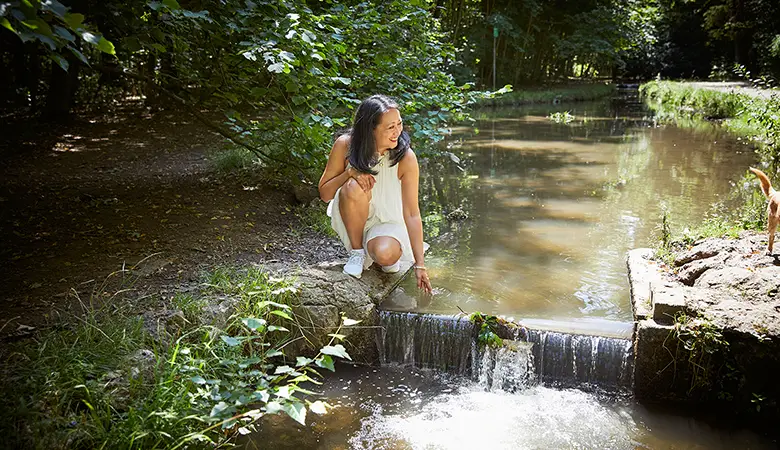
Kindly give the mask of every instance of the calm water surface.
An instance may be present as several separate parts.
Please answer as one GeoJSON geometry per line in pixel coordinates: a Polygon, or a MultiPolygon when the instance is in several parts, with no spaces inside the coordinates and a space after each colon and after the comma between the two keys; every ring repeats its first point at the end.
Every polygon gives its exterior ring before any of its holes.
{"type": "Polygon", "coordinates": [[[409,297],[387,305],[388,309],[443,313],[481,311],[524,319],[531,318],[570,321],[632,321],[625,261],[627,250],[653,245],[665,209],[676,232],[704,220],[714,202],[726,198],[732,185],[755,159],[750,148],[712,127],[695,130],[656,126],[637,103],[614,102],[481,111],[476,131],[469,126],[454,130],[446,145],[460,162],[461,171],[454,162],[428,164],[422,168],[421,197],[426,217],[427,238],[433,245],[427,261],[436,293],[431,300],[418,295],[411,279],[402,287],[409,297]],[[442,219],[435,214],[440,205],[445,214],[459,207],[470,216],[464,221],[442,219]],[[553,111],[568,110],[575,118],[568,124],[556,124],[546,117],[553,111]]]}

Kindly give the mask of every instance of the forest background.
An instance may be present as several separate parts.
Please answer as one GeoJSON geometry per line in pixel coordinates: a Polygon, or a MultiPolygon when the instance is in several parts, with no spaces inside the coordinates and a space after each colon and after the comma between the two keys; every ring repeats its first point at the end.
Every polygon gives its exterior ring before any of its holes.
{"type": "Polygon", "coordinates": [[[67,120],[73,112],[105,107],[130,98],[142,99],[147,106],[158,108],[174,104],[199,116],[205,110],[220,113],[208,121],[211,127],[276,168],[292,169],[296,178],[316,179],[335,131],[348,125],[352,109],[365,96],[381,91],[399,100],[418,146],[439,140],[448,125],[465,118],[466,107],[499,86],[512,85],[516,89],[585,79],[730,78],[735,64],[758,76],[777,77],[780,72],[780,5],[771,0],[630,0],[549,1],[429,0],[369,2],[345,1],[129,1],[121,2],[24,0],[0,3],[0,62],[0,93],[5,114],[31,116],[58,121],[67,120]]]}

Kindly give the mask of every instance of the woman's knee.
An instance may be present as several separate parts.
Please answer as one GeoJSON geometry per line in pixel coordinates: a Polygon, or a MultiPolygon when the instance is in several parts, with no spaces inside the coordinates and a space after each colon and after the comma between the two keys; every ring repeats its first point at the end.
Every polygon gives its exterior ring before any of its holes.
{"type": "Polygon", "coordinates": [[[354,201],[367,201],[368,197],[356,180],[350,179],[343,185],[340,191],[340,196],[349,200],[354,201]]]}
{"type": "Polygon", "coordinates": [[[395,239],[388,237],[378,238],[378,241],[369,246],[373,252],[372,258],[379,264],[383,266],[388,266],[396,263],[400,259],[402,251],[401,250],[400,245],[395,239]]]}

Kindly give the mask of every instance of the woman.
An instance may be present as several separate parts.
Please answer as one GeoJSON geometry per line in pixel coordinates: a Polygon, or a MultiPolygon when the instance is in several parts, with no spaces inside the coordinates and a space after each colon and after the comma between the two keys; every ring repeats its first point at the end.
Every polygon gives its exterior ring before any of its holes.
{"type": "Polygon", "coordinates": [[[330,203],[328,208],[331,224],[350,253],[344,272],[357,278],[361,277],[362,271],[375,261],[388,273],[398,272],[401,261],[413,261],[418,287],[429,293],[433,290],[424,264],[424,242],[418,199],[419,166],[415,155],[410,146],[410,138],[403,128],[398,106],[394,101],[382,95],[374,95],[363,101],[357,110],[351,130],[337,139],[333,146],[324,172],[319,182],[319,192],[322,200],[330,203]]]}

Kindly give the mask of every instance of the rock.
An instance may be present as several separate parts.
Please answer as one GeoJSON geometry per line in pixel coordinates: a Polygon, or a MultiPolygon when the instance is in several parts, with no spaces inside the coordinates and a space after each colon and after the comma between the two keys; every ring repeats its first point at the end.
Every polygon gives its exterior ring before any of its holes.
{"type": "Polygon", "coordinates": [[[652,318],[656,323],[664,325],[669,325],[673,324],[676,316],[680,313],[685,311],[686,301],[685,294],[682,288],[677,287],[670,283],[660,283],[650,282],[651,304],[653,313],[652,318]]]}
{"type": "Polygon", "coordinates": [[[172,336],[176,335],[186,325],[187,321],[184,314],[181,310],[153,310],[142,313],[143,328],[154,340],[163,343],[168,342],[172,336]]]}
{"type": "Polygon", "coordinates": [[[674,261],[674,265],[678,267],[686,264],[692,261],[695,261],[710,258],[719,254],[720,252],[729,249],[724,249],[721,240],[712,238],[698,243],[691,249],[677,256],[674,261]]]}
{"type": "Polygon", "coordinates": [[[154,379],[154,372],[157,361],[156,356],[153,351],[146,349],[139,349],[132,354],[128,360],[130,378],[134,380],[140,379],[148,383],[154,379]]]}
{"type": "Polygon", "coordinates": [[[317,187],[311,184],[305,183],[298,183],[293,186],[293,192],[296,200],[301,204],[307,205],[311,204],[314,199],[319,199],[319,192],[317,187]]]}

